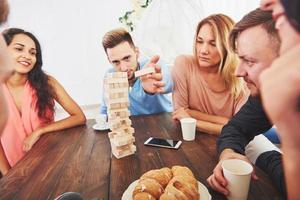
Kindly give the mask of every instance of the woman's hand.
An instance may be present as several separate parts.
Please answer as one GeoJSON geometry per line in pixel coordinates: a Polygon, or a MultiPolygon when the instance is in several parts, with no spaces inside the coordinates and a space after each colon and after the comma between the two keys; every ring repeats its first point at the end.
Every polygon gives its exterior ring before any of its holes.
{"type": "Polygon", "coordinates": [[[39,129],[37,129],[34,131],[26,138],[25,139],[23,143],[23,151],[28,152],[36,142],[37,142],[41,135],[42,134],[41,129],[37,128],[39,129]]]}
{"type": "Polygon", "coordinates": [[[180,108],[178,109],[172,113],[172,118],[175,120],[179,120],[183,118],[187,118],[191,117],[188,113],[188,109],[184,108],[180,108]]]}

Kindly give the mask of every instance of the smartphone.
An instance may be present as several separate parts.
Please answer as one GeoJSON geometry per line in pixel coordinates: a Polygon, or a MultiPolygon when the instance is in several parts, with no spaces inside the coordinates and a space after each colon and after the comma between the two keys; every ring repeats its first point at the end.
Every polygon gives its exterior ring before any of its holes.
{"type": "Polygon", "coordinates": [[[182,143],[182,141],[177,141],[169,139],[166,139],[158,138],[151,137],[147,139],[144,144],[147,145],[161,147],[174,149],[178,149],[182,143]]]}

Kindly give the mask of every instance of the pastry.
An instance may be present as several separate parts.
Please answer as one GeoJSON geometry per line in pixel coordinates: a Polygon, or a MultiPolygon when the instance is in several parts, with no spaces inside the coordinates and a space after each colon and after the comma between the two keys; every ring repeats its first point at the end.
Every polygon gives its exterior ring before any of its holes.
{"type": "Polygon", "coordinates": [[[142,192],[145,193],[147,193],[154,197],[155,199],[159,199],[164,190],[164,188],[154,179],[148,178],[146,179],[140,179],[137,185],[134,190],[132,196],[134,200],[135,198],[135,196],[142,192]]]}
{"type": "Polygon", "coordinates": [[[140,192],[136,194],[133,198],[133,200],[155,200],[157,199],[150,194],[145,192],[140,192]]]}
{"type": "Polygon", "coordinates": [[[141,179],[150,178],[157,180],[162,186],[164,188],[165,188],[171,179],[173,175],[172,176],[172,171],[168,168],[167,167],[163,168],[154,170],[151,170],[147,172],[141,176],[141,179]]]}
{"type": "Polygon", "coordinates": [[[182,166],[173,166],[171,169],[166,167],[159,169],[151,170],[143,174],[139,180],[138,183],[133,192],[132,197],[133,200],[199,200],[200,196],[198,189],[198,183],[194,176],[193,172],[189,168],[182,166]]]}
{"type": "Polygon", "coordinates": [[[193,173],[192,172],[189,168],[181,166],[173,166],[171,170],[172,170],[173,176],[182,175],[186,175],[194,177],[193,173]]]}

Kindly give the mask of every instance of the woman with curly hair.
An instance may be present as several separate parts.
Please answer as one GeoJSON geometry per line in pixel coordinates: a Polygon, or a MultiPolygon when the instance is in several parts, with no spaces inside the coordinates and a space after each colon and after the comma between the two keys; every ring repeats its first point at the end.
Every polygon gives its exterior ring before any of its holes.
{"type": "Polygon", "coordinates": [[[51,76],[46,74],[42,69],[42,56],[40,44],[34,35],[21,29],[11,28],[2,33],[8,46],[8,51],[11,57],[15,70],[13,74],[5,83],[1,85],[6,99],[9,113],[9,117],[1,137],[1,144],[3,151],[0,147],[0,158],[6,156],[7,162],[0,163],[0,169],[3,174],[7,173],[8,169],[13,166],[24,156],[25,152],[29,151],[39,138],[44,134],[84,124],[86,120],[85,116],[80,108],[77,104],[67,93],[57,80],[51,76]],[[55,101],[59,103],[69,114],[70,116],[58,121],[54,122],[54,109],[55,101]]]}

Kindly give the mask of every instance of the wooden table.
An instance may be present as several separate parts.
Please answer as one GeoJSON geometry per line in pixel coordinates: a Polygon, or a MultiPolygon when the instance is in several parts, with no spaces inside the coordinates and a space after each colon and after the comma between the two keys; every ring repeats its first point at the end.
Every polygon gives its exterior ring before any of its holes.
{"type": "MultiPolygon", "coordinates": [[[[81,193],[85,200],[90,200],[94,198],[117,200],[121,199],[123,193],[131,182],[137,179],[145,172],[149,170],[166,166],[170,167],[174,165],[184,165],[189,167],[194,173],[198,180],[207,186],[206,179],[211,173],[217,162],[216,149],[216,137],[207,134],[197,133],[195,142],[184,142],[179,150],[175,150],[153,147],[144,146],[144,141],[150,136],[182,140],[180,125],[172,121],[170,113],[135,117],[131,117],[135,132],[137,151],[135,155],[129,156],[118,160],[111,156],[110,143],[107,135],[107,131],[96,131],[91,128],[95,121],[89,120],[86,126],[82,126],[50,134],[43,136],[28,154],[4,177],[0,181],[0,200],[14,200],[18,199],[27,200],[52,200],[57,196],[64,192],[73,191],[81,193]]],[[[249,199],[257,200],[280,199],[280,197],[266,176],[258,170],[259,181],[252,182],[250,188],[249,195],[249,199]]],[[[209,189],[210,193],[214,200],[227,199],[222,195],[217,193],[209,189]]]]}

